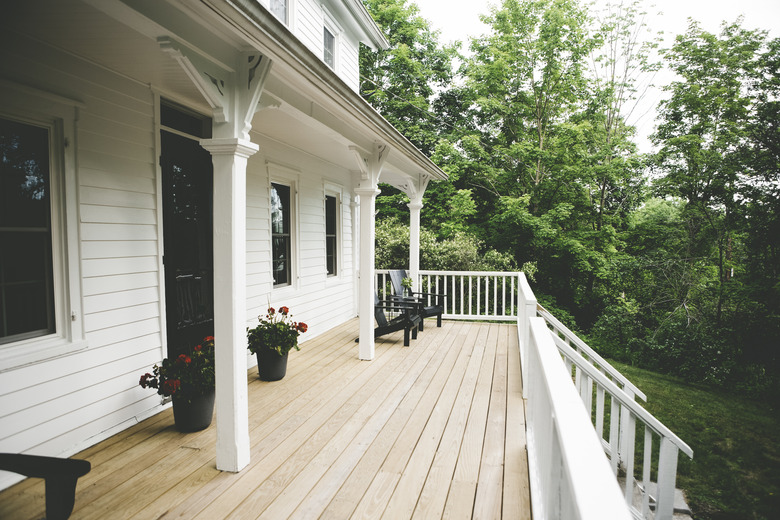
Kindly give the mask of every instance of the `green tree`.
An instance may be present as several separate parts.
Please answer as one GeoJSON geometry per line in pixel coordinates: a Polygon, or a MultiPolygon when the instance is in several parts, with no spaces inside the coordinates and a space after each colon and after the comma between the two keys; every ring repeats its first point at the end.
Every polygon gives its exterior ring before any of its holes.
{"type": "Polygon", "coordinates": [[[459,55],[455,45],[443,46],[438,43],[438,32],[432,30],[428,21],[421,17],[417,5],[406,0],[364,0],[364,3],[376,22],[386,35],[390,44],[389,49],[374,51],[362,45],[359,54],[361,79],[360,90],[364,98],[424,153],[432,154],[439,140],[439,126],[431,111],[439,90],[446,88],[453,80],[453,59],[459,55]]]}
{"type": "Polygon", "coordinates": [[[747,127],[754,99],[746,81],[757,73],[759,52],[765,39],[765,32],[742,29],[738,24],[723,24],[720,37],[704,31],[692,20],[686,34],[677,37],[675,43],[665,56],[671,68],[681,79],[666,87],[672,96],[660,105],[660,123],[653,138],[660,147],[655,162],[662,175],[656,184],[660,194],[682,197],[687,203],[685,209],[690,231],[688,256],[692,258],[707,253],[708,244],[713,238],[716,244],[715,261],[718,271],[718,283],[715,293],[716,302],[715,321],[720,324],[733,264],[731,254],[739,213],[739,176],[746,171],[740,153],[748,140],[747,127]]]}

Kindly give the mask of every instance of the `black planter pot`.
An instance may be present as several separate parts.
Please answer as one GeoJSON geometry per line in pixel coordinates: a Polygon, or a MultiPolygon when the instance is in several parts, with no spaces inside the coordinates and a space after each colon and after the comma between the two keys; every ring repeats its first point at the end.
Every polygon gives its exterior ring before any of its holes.
{"type": "Polygon", "coordinates": [[[275,350],[267,349],[261,349],[256,352],[258,366],[259,378],[264,381],[277,381],[282,379],[286,374],[288,356],[289,352],[280,356],[275,350]]]}
{"type": "Polygon", "coordinates": [[[173,409],[175,425],[178,431],[185,433],[199,431],[208,427],[211,423],[214,411],[215,395],[215,391],[214,390],[203,396],[193,398],[191,403],[185,400],[173,398],[173,409]]]}

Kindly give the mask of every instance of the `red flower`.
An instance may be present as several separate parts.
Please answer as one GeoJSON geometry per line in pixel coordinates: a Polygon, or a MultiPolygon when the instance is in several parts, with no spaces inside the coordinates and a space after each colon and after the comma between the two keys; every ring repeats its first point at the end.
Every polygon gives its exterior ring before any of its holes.
{"type": "Polygon", "coordinates": [[[269,307],[268,312],[269,315],[271,315],[275,314],[275,309],[273,307],[269,307]]]}
{"type": "Polygon", "coordinates": [[[289,312],[289,308],[285,306],[281,306],[279,310],[282,315],[287,315],[289,312]]]}
{"type": "Polygon", "coordinates": [[[180,354],[178,358],[177,359],[177,363],[183,363],[188,366],[191,362],[191,357],[185,354],[180,354]]]}
{"type": "Polygon", "coordinates": [[[144,373],[146,374],[142,375],[139,381],[140,386],[143,388],[151,387],[150,381],[149,381],[153,376],[149,373],[144,373]]]}
{"type": "Polygon", "coordinates": [[[194,352],[200,352],[202,349],[203,348],[202,345],[198,344],[200,345],[196,345],[193,349],[194,352]]]}
{"type": "Polygon", "coordinates": [[[177,378],[173,380],[167,380],[163,385],[163,391],[171,395],[175,394],[181,386],[181,382],[177,378]]]}
{"type": "Polygon", "coordinates": [[[301,322],[297,324],[296,328],[299,332],[304,333],[306,332],[308,328],[307,324],[301,322]]]}
{"type": "Polygon", "coordinates": [[[214,336],[208,336],[204,338],[203,342],[205,343],[214,342],[214,336]]]}

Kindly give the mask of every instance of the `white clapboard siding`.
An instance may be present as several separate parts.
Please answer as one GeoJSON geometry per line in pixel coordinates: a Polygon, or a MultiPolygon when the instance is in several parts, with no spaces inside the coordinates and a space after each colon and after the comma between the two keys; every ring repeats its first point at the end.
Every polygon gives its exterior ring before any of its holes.
{"type": "Polygon", "coordinates": [[[151,195],[156,195],[156,183],[155,179],[127,173],[109,172],[99,169],[86,168],[82,167],[79,172],[79,179],[83,194],[89,188],[101,188],[113,190],[120,190],[151,195]]]}
{"type": "Polygon", "coordinates": [[[144,273],[135,273],[84,279],[82,287],[84,297],[107,294],[123,291],[147,288],[157,288],[160,278],[156,272],[146,272],[144,273]]]}
{"type": "Polygon", "coordinates": [[[112,258],[133,257],[154,256],[158,254],[157,241],[148,240],[144,241],[112,240],[108,241],[84,241],[82,245],[82,258],[87,259],[112,258]]]}
{"type": "Polygon", "coordinates": [[[144,352],[125,358],[118,358],[99,367],[95,367],[77,374],[81,377],[91,379],[94,383],[89,387],[83,388],[74,377],[51,381],[35,387],[35,392],[49,391],[55,398],[46,401],[19,407],[19,403],[13,403],[14,411],[0,418],[0,432],[16,431],[18,435],[45,424],[50,418],[62,415],[64,410],[72,410],[116,392],[118,388],[128,389],[137,384],[141,370],[151,366],[158,361],[159,353],[153,350],[144,352]],[[76,387],[75,391],[69,390],[76,387]]]}
{"type": "Polygon", "coordinates": [[[156,213],[153,209],[149,209],[118,207],[110,207],[95,205],[88,205],[82,204],[80,211],[82,222],[103,223],[136,224],[157,224],[156,213]]]}
{"type": "MultiPolygon", "coordinates": [[[[82,286],[81,316],[77,316],[84,324],[86,344],[67,355],[0,373],[0,451],[35,453],[49,455],[69,455],[103,438],[107,433],[130,425],[136,416],[141,416],[160,406],[159,397],[138,387],[138,377],[162,357],[160,304],[159,245],[154,126],[154,95],[148,87],[37,42],[22,38],[12,46],[3,45],[0,56],[7,70],[25,70],[25,83],[83,102],[76,125],[77,197],[79,230],[67,230],[82,239],[79,249],[81,280],[71,282],[82,286]]],[[[4,473],[0,478],[0,488],[15,480],[4,473]]]]}
{"type": "Polygon", "coordinates": [[[322,10],[319,3],[314,2],[311,0],[299,0],[293,5],[296,5],[295,22],[295,35],[317,56],[322,57],[323,31],[323,21],[322,10]]]}
{"type": "Polygon", "coordinates": [[[148,256],[146,257],[120,258],[98,259],[90,259],[82,261],[82,273],[84,277],[95,277],[126,274],[152,272],[156,272],[158,267],[157,258],[148,256]]]}
{"type": "Polygon", "coordinates": [[[340,41],[339,54],[339,75],[343,78],[346,83],[356,91],[359,89],[359,44],[356,39],[346,32],[340,41]]]}
{"type": "Polygon", "coordinates": [[[81,238],[85,241],[115,241],[119,240],[124,241],[157,241],[157,227],[154,225],[120,224],[84,223],[81,227],[81,238]]]}
{"type": "Polygon", "coordinates": [[[84,297],[84,304],[83,309],[86,314],[94,314],[102,311],[126,308],[126,307],[159,302],[159,290],[155,287],[148,287],[146,288],[132,289],[124,291],[84,297]]]}
{"type": "Polygon", "coordinates": [[[129,350],[140,353],[149,351],[158,347],[160,339],[157,333],[149,333],[128,340],[99,346],[91,345],[90,349],[78,351],[70,356],[69,363],[89,367],[80,372],[64,373],[53,363],[38,365],[29,365],[16,370],[5,373],[3,379],[8,385],[16,388],[16,392],[4,393],[0,398],[0,407],[3,411],[12,410],[15,405],[11,400],[18,400],[24,402],[24,406],[32,406],[41,399],[35,394],[41,389],[45,389],[47,384],[62,381],[70,383],[73,387],[77,387],[79,379],[88,370],[100,370],[100,367],[113,361],[128,357],[129,350]],[[27,391],[36,388],[36,392],[27,391]]]}

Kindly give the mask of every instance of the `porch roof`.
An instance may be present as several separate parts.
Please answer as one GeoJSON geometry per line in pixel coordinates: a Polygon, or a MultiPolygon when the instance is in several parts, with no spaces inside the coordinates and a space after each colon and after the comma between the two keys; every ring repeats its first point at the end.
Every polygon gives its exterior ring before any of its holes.
{"type": "MultiPolygon", "coordinates": [[[[93,470],[78,482],[73,518],[260,518],[400,518],[483,517],[521,519],[531,517],[525,439],[525,421],[516,330],[513,324],[445,322],[441,329],[430,325],[408,348],[402,347],[402,331],[377,340],[375,360],[367,364],[355,356],[356,319],[304,343],[300,352],[291,352],[287,378],[277,383],[260,382],[254,368],[248,372],[251,451],[251,463],[241,474],[217,471],[214,452],[216,430],[214,425],[200,433],[182,434],[174,430],[171,410],[167,410],[79,454],[92,463],[93,470]]],[[[44,509],[44,481],[29,479],[0,493],[0,517],[40,518],[44,509]]]]}
{"type": "MultiPolygon", "coordinates": [[[[9,30],[73,54],[119,74],[132,83],[150,86],[159,94],[208,114],[211,110],[205,99],[177,63],[159,47],[158,38],[170,38],[192,50],[221,71],[233,71],[236,52],[257,49],[273,62],[253,124],[253,130],[274,141],[283,143],[347,169],[356,170],[355,159],[347,147],[355,145],[369,153],[377,141],[391,147],[383,181],[393,184],[424,174],[433,179],[446,179],[447,175],[398,131],[282,23],[256,1],[202,0],[198,2],[115,0],[29,0],[9,7],[6,18],[14,21],[9,30]]],[[[17,81],[35,88],[40,80],[19,69],[17,81]]],[[[81,92],[55,92],[71,99],[85,101],[81,92]]],[[[371,36],[380,47],[379,34],[371,36]]],[[[365,27],[375,25],[363,19],[365,27]]]]}

